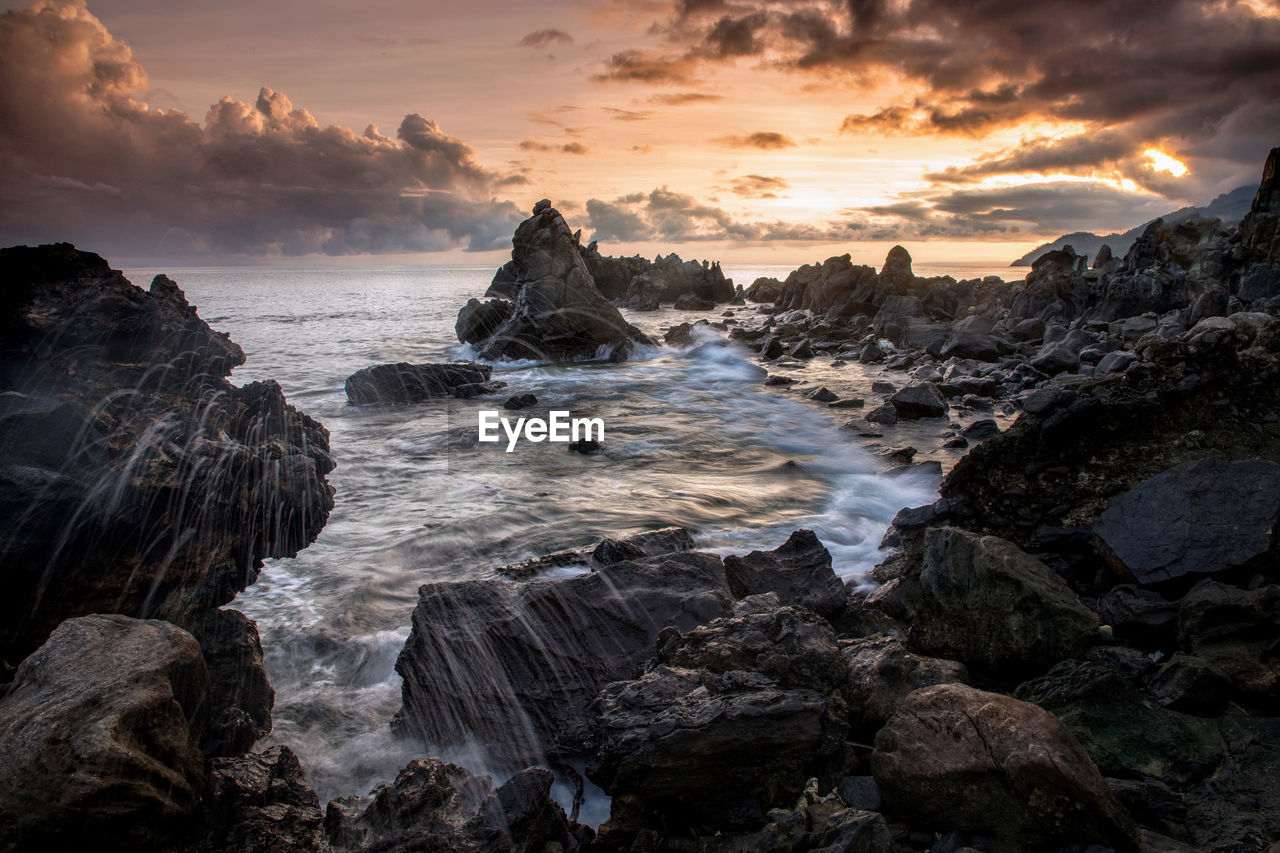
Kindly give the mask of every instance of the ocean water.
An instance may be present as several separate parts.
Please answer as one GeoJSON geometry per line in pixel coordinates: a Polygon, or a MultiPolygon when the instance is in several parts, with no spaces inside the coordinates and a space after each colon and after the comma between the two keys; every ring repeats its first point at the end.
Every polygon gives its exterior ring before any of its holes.
{"type": "MultiPolygon", "coordinates": [[[[477,410],[498,407],[504,397],[387,407],[351,407],[342,389],[345,376],[374,362],[447,361],[468,355],[452,333],[456,312],[468,297],[482,295],[493,272],[490,267],[304,269],[246,268],[167,270],[212,327],[229,332],[249,356],[232,380],[276,379],[293,405],[319,419],[330,430],[337,504],[320,538],[296,558],[269,561],[260,579],[233,603],[258,623],[276,699],[271,743],[286,743],[298,754],[321,799],[367,792],[414,758],[434,754],[480,761],[452,744],[420,744],[393,738],[387,725],[400,702],[400,681],[392,666],[405,639],[421,583],[493,576],[494,567],[552,551],[593,545],[601,539],[677,524],[692,529],[700,546],[724,554],[778,546],[795,528],[811,527],[828,546],[839,574],[856,581],[875,565],[882,533],[897,510],[934,500],[937,475],[886,476],[886,464],[842,425],[856,413],[814,405],[793,391],[763,386],[753,354],[709,330],[692,348],[656,350],[626,364],[497,364],[494,377],[509,383],[508,392],[532,391],[540,403],[525,415],[559,408],[605,420],[604,452],[590,457],[568,452],[564,444],[523,444],[514,452],[476,441],[477,410]]],[[[878,369],[819,361],[791,371],[845,394],[866,392],[878,369]]],[[[651,334],[691,317],[665,310],[631,317],[651,334]]],[[[787,268],[726,268],[738,282],[749,284],[758,275],[786,276],[787,268]]],[[[927,444],[935,439],[937,425],[915,427],[912,443],[927,444]]],[[[155,270],[127,271],[144,288],[155,270]]]]}

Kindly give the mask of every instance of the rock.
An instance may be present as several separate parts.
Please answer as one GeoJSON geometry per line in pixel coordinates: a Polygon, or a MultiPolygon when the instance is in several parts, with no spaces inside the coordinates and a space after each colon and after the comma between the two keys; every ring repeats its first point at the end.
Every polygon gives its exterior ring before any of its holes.
{"type": "Polygon", "coordinates": [[[954,357],[972,359],[985,362],[997,362],[1001,355],[1001,348],[998,342],[991,336],[992,324],[988,319],[975,315],[964,318],[952,326],[951,334],[941,348],[940,357],[946,359],[954,357]]]}
{"type": "Polygon", "coordinates": [[[1166,708],[1206,716],[1221,714],[1225,708],[1232,691],[1232,683],[1229,677],[1212,664],[1200,658],[1183,654],[1175,654],[1150,679],[1147,686],[1152,695],[1166,708]]]}
{"type": "Polygon", "coordinates": [[[885,351],[875,343],[868,343],[862,349],[859,354],[858,358],[860,362],[868,364],[884,362],[886,356],[885,351]]]}
{"type": "Polygon", "coordinates": [[[806,399],[814,400],[820,402],[830,403],[839,399],[839,396],[824,386],[821,386],[804,392],[802,396],[806,399]]]}
{"type": "MultiPolygon", "coordinates": [[[[848,664],[850,676],[846,696],[852,735],[871,738],[892,715],[908,694],[922,687],[951,682],[969,683],[969,675],[965,666],[958,662],[912,654],[898,638],[878,634],[851,641],[843,646],[842,651],[848,664]]],[[[877,806],[860,805],[845,798],[847,804],[862,808],[873,808],[877,806]]]]}
{"type": "Polygon", "coordinates": [[[495,755],[514,760],[538,759],[559,743],[571,749],[586,737],[586,708],[606,683],[629,677],[651,654],[659,634],[668,625],[684,631],[728,613],[732,599],[721,558],[701,553],[682,553],[609,564],[589,573],[566,578],[538,579],[516,585],[501,581],[470,581],[427,584],[420,589],[409,638],[395,665],[403,679],[403,707],[395,723],[397,729],[443,746],[474,741],[488,746],[495,755]]]}
{"type": "Polygon", "coordinates": [[[1009,542],[992,536],[981,536],[956,528],[941,527],[925,531],[918,592],[909,644],[912,650],[960,661],[984,672],[1008,671],[1031,668],[1047,668],[1058,661],[1082,653],[1097,637],[1098,619],[1053,571],[1009,542]]]}
{"type": "MultiPolygon", "coordinates": [[[[514,278],[510,290],[502,290],[507,298],[491,299],[485,302],[472,298],[460,309],[455,325],[455,334],[461,343],[479,344],[487,340],[506,322],[511,318],[514,308],[510,300],[515,294],[514,278]]],[[[489,295],[495,295],[491,286],[489,295]]]]}
{"type": "Polygon", "coordinates": [[[1251,590],[1246,590],[1203,579],[1182,600],[1178,616],[1178,642],[1182,648],[1225,673],[1248,701],[1275,708],[1280,700],[1280,648],[1275,641],[1280,635],[1280,585],[1270,585],[1251,590]]]}
{"type": "Polygon", "coordinates": [[[886,402],[868,412],[865,416],[866,421],[886,425],[893,425],[898,423],[898,415],[896,409],[891,402],[886,402]]]}
{"type": "Polygon", "coordinates": [[[849,776],[841,779],[837,786],[837,792],[841,800],[851,808],[874,811],[880,809],[882,800],[878,784],[872,776],[849,776]]]}
{"type": "Polygon", "coordinates": [[[569,442],[567,448],[569,452],[575,452],[584,455],[592,455],[597,453],[604,447],[600,440],[584,438],[569,442]]]}
{"type": "Polygon", "coordinates": [[[496,393],[506,387],[506,382],[494,380],[486,382],[464,383],[451,389],[452,395],[459,399],[469,399],[479,396],[496,393]]]}
{"type": "Polygon", "coordinates": [[[670,328],[664,335],[664,343],[673,346],[690,346],[697,343],[697,337],[694,330],[698,327],[708,325],[704,319],[693,323],[684,322],[670,328]]]}
{"type": "Polygon", "coordinates": [[[1097,364],[1096,369],[1097,374],[1103,375],[1123,372],[1138,361],[1136,353],[1117,350],[1104,355],[1097,364]]]}
{"type": "Polygon", "coordinates": [[[772,335],[765,338],[762,344],[760,352],[763,358],[769,360],[773,360],[778,358],[785,354],[785,349],[781,341],[778,337],[772,335]]]}
{"type": "Polygon", "coordinates": [[[1247,569],[1271,558],[1275,528],[1280,515],[1280,464],[1262,461],[1229,461],[1202,459],[1173,467],[1131,488],[1104,511],[1093,528],[1105,557],[1117,572],[1130,581],[1145,585],[1159,583],[1191,574],[1211,574],[1238,568],[1247,569]]]}
{"type": "Polygon", "coordinates": [[[716,303],[714,300],[698,297],[692,294],[684,294],[675,301],[673,306],[675,310],[688,311],[710,311],[715,309],[716,303]]]}
{"type": "Polygon", "coordinates": [[[742,557],[730,555],[723,559],[729,589],[739,598],[775,591],[782,604],[804,606],[823,616],[835,616],[846,607],[847,594],[843,584],[833,570],[830,554],[811,530],[797,530],[790,535],[787,541],[772,551],[753,551],[742,557]]]}
{"type": "Polygon", "coordinates": [[[199,846],[200,853],[272,853],[284,850],[306,853],[328,853],[330,848],[323,831],[323,816],[317,795],[306,782],[299,760],[287,746],[275,746],[261,754],[214,759],[211,765],[209,792],[205,804],[204,827],[199,846]]]}
{"type": "Polygon", "coordinates": [[[775,374],[771,374],[767,376],[764,384],[767,386],[786,386],[796,384],[799,380],[794,378],[775,374]]]}
{"type": "Polygon", "coordinates": [[[694,546],[692,535],[687,529],[679,527],[669,527],[664,529],[643,532],[620,540],[606,538],[597,545],[591,556],[596,565],[609,565],[626,560],[630,560],[692,550],[694,546]]]}
{"type": "Polygon", "coordinates": [[[1104,622],[1112,627],[1116,637],[1138,643],[1144,648],[1155,649],[1172,647],[1175,643],[1178,605],[1165,599],[1159,593],[1132,585],[1122,584],[1111,589],[1099,600],[1098,611],[1104,622]]]}
{"type": "Polygon", "coordinates": [[[1240,299],[1247,301],[1273,296],[1280,292],[1280,239],[1280,176],[1280,147],[1270,151],[1263,170],[1261,181],[1250,210],[1240,224],[1239,234],[1244,266],[1238,290],[1240,299]]]}
{"type": "Polygon", "coordinates": [[[382,364],[364,368],[350,375],[344,383],[349,403],[358,404],[411,403],[451,396],[467,397],[465,386],[478,385],[488,382],[493,374],[490,366],[470,362],[439,364],[412,364],[403,362],[395,364],[382,364]]]}
{"type": "Polygon", "coordinates": [[[152,849],[173,844],[191,830],[204,784],[204,759],[198,746],[208,708],[208,679],[200,648],[193,636],[170,623],[111,615],[93,615],[65,620],[43,645],[18,666],[11,688],[0,702],[0,849],[152,849]]]}
{"type": "Polygon", "coordinates": [[[659,275],[653,272],[648,272],[636,276],[631,280],[627,288],[625,296],[621,300],[621,307],[639,311],[651,311],[658,310],[661,306],[662,297],[667,289],[667,281],[659,275]]]}
{"type": "Polygon", "coordinates": [[[877,736],[871,765],[888,809],[908,817],[914,823],[941,829],[959,829],[994,834],[1005,846],[1046,849],[1072,843],[1095,843],[1126,850],[1135,848],[1139,832],[1110,792],[1103,778],[1076,739],[1053,715],[1034,705],[962,685],[946,684],[915,691],[877,736]]]}
{"type": "Polygon", "coordinates": [[[0,279],[5,281],[6,318],[0,333],[0,521],[0,575],[6,579],[6,594],[0,602],[0,658],[15,663],[37,648],[63,619],[97,612],[163,618],[198,634],[208,613],[225,604],[256,578],[262,558],[293,556],[319,534],[334,503],[326,476],[333,467],[324,426],[291,407],[274,381],[235,387],[224,377],[245,359],[239,347],[204,323],[173,281],[157,275],[148,292],[136,287],[96,255],[58,245],[0,249],[0,279]]]}
{"type": "Polygon", "coordinates": [[[814,352],[809,341],[804,340],[792,345],[790,349],[790,355],[794,358],[807,360],[814,358],[814,352]]]}
{"type": "Polygon", "coordinates": [[[764,303],[772,303],[777,301],[782,291],[783,283],[776,278],[768,277],[759,277],[745,290],[745,296],[749,301],[764,303]]]}
{"type": "Polygon", "coordinates": [[[949,410],[949,405],[935,384],[928,382],[920,382],[908,386],[892,395],[889,401],[898,416],[910,419],[941,417],[949,410]]]}
{"type": "Polygon", "coordinates": [[[571,822],[549,794],[554,776],[544,768],[526,768],[495,789],[488,777],[475,777],[460,767],[432,758],[411,761],[390,785],[381,785],[367,798],[347,798],[330,802],[324,821],[327,834],[335,848],[353,853],[406,853],[413,851],[457,851],[461,853],[504,853],[514,851],[576,850],[588,831],[571,822]]]}
{"type": "Polygon", "coordinates": [[[536,405],[538,401],[535,395],[529,392],[525,392],[509,397],[503,404],[503,408],[509,410],[521,410],[536,405]]]}
{"type": "Polygon", "coordinates": [[[481,359],[522,358],[557,361],[605,357],[616,360],[627,357],[637,344],[653,345],[653,341],[629,323],[596,287],[577,240],[560,213],[548,205],[539,209],[516,228],[507,277],[515,294],[509,305],[466,306],[459,315],[458,327],[460,340],[476,344],[481,359]],[[497,326],[479,320],[496,318],[505,312],[506,316],[497,326]],[[477,339],[476,330],[489,330],[486,336],[477,339]]]}
{"type": "Polygon", "coordinates": [[[981,441],[992,437],[1000,433],[1000,429],[997,422],[993,419],[988,418],[975,421],[961,430],[962,435],[974,441],[981,441]]]}
{"type": "Polygon", "coordinates": [[[896,245],[889,250],[880,273],[880,278],[895,292],[901,292],[909,288],[916,280],[912,268],[912,259],[908,251],[900,245],[896,245]]]}
{"type": "Polygon", "coordinates": [[[838,694],[848,675],[829,624],[801,608],[775,608],[737,613],[680,635],[671,635],[660,645],[657,658],[639,678],[607,685],[594,705],[597,749],[587,774],[616,800],[636,799],[667,828],[695,825],[723,829],[759,828],[768,808],[793,804],[807,780],[837,756],[845,735],[844,705],[838,694]]]}
{"type": "MultiPolygon", "coordinates": [[[[1081,315],[1090,302],[1090,284],[1079,269],[1079,258],[1069,246],[1062,249],[1046,252],[1034,261],[1031,270],[1022,284],[1013,286],[1009,320],[1012,325],[1027,320],[1047,321],[1052,318],[1072,319],[1081,315]]],[[[1034,327],[1023,327],[1027,339],[1035,338],[1034,327]]]]}
{"type": "Polygon", "coordinates": [[[207,616],[199,637],[211,687],[209,702],[209,728],[201,743],[208,756],[229,756],[247,752],[256,740],[271,731],[274,693],[265,671],[261,644],[256,624],[237,610],[216,609],[207,616]]]}
{"type": "Polygon", "coordinates": [[[828,402],[828,408],[836,409],[853,408],[863,408],[865,405],[865,399],[858,397],[851,397],[847,398],[838,398],[828,402]]]}

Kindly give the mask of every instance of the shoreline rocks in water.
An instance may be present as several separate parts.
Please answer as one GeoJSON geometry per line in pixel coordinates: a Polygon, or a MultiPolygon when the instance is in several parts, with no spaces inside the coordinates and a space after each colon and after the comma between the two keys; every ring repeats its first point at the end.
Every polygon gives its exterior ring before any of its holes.
{"type": "Polygon", "coordinates": [[[561,361],[593,359],[624,360],[638,344],[653,345],[654,341],[624,319],[618,309],[599,292],[585,261],[578,234],[572,234],[562,215],[545,200],[534,206],[533,216],[521,223],[513,238],[512,260],[502,268],[489,292],[504,295],[483,303],[472,298],[459,313],[457,325],[458,340],[475,345],[481,360],[526,359],[561,361]]]}
{"type": "Polygon", "coordinates": [[[464,399],[499,390],[505,383],[491,383],[492,366],[471,362],[440,364],[417,364],[403,363],[374,365],[355,372],[345,380],[345,390],[348,400],[354,404],[412,403],[445,397],[452,397],[464,399]]]}

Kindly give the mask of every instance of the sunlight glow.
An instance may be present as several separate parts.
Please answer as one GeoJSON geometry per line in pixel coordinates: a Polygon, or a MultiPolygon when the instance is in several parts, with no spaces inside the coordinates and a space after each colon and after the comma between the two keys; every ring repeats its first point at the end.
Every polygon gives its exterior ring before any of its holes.
{"type": "Polygon", "coordinates": [[[1154,148],[1148,148],[1143,153],[1149,160],[1148,167],[1155,171],[1165,171],[1176,177],[1180,177],[1188,173],[1188,168],[1184,163],[1164,152],[1154,148]]]}

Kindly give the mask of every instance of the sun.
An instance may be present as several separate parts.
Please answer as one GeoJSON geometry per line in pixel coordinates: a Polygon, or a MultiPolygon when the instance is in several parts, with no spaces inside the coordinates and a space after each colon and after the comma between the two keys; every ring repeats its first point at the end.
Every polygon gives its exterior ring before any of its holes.
{"type": "Polygon", "coordinates": [[[1167,172],[1175,177],[1180,177],[1188,173],[1188,168],[1183,162],[1168,154],[1155,148],[1148,148],[1143,153],[1148,160],[1148,167],[1154,171],[1162,171],[1167,172]]]}

